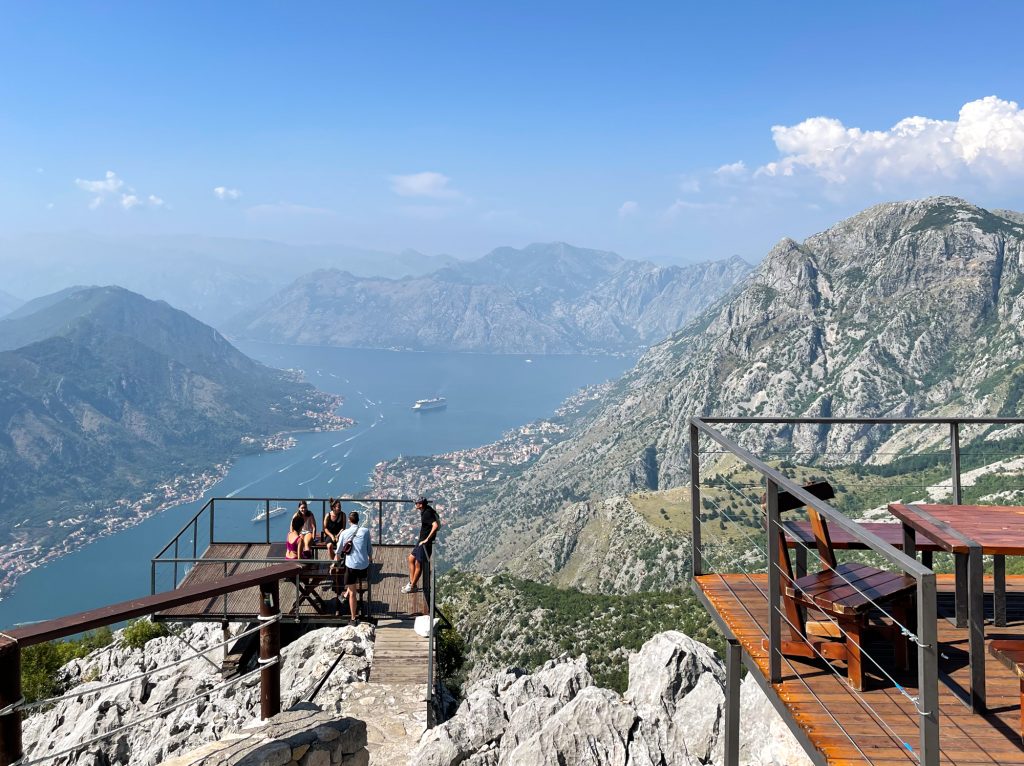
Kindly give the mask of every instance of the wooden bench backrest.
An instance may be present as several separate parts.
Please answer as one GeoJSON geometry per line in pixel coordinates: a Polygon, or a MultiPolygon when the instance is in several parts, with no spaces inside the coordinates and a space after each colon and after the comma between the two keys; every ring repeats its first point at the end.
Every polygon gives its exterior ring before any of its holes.
{"type": "MultiPolygon", "coordinates": [[[[831,550],[831,541],[829,537],[826,521],[810,508],[808,510],[811,526],[820,558],[830,566],[835,566],[835,557],[831,550]]],[[[778,564],[784,575],[781,585],[783,589],[795,582],[796,579],[790,557],[785,530],[780,526],[776,531],[779,537],[778,554],[778,564]]],[[[798,641],[806,632],[806,622],[804,613],[792,599],[784,597],[784,605],[793,639],[798,641]]],[[[818,499],[830,499],[835,497],[834,488],[826,481],[810,483],[803,488],[818,499]]],[[[782,491],[778,495],[779,513],[803,507],[804,503],[788,492],[782,491]]]]}

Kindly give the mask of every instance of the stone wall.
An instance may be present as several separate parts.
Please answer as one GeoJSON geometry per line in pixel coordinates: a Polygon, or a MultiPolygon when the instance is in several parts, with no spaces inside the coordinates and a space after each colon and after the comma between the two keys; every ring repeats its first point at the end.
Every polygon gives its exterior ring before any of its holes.
{"type": "Polygon", "coordinates": [[[164,766],[369,766],[366,725],[363,721],[347,717],[338,718],[336,714],[321,710],[319,706],[309,703],[300,703],[267,721],[252,725],[219,741],[210,743],[189,753],[164,762],[164,766]]]}

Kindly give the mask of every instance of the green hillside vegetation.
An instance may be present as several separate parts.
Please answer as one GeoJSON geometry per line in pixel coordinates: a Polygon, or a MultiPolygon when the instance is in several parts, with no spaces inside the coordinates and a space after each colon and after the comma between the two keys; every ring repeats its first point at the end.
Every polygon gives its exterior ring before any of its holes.
{"type": "Polygon", "coordinates": [[[72,518],[82,518],[71,529],[33,525],[31,543],[44,545],[76,529],[89,536],[101,513],[120,498],[135,499],[177,476],[197,476],[256,446],[242,439],[309,427],[329,418],[339,400],[297,380],[292,374],[264,366],[245,356],[214,330],[172,307],[116,287],[78,289],[35,302],[39,310],[0,322],[0,362],[0,545],[7,544],[6,536],[42,506],[57,525],[72,518]]]}
{"type": "Polygon", "coordinates": [[[468,652],[460,672],[448,680],[458,685],[469,675],[475,677],[499,668],[518,667],[531,671],[549,659],[565,653],[575,656],[585,653],[598,684],[624,692],[628,682],[628,656],[654,635],[667,630],[678,630],[722,652],[725,643],[692,593],[687,590],[659,593],[649,592],[617,596],[585,593],[503,575],[485,576],[454,570],[439,579],[438,589],[442,611],[452,620],[468,652]]]}

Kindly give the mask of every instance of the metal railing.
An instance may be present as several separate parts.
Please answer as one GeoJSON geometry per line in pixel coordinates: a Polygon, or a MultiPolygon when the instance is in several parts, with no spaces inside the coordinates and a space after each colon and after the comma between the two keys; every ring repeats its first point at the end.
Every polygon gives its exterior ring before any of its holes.
{"type": "MultiPolygon", "coordinates": [[[[260,679],[260,715],[263,720],[280,713],[280,612],[279,581],[292,575],[296,568],[293,561],[253,572],[249,572],[171,592],[123,602],[80,613],[0,632],[0,766],[13,766],[45,763],[126,731],[148,721],[258,675],[260,679]],[[260,588],[259,626],[249,631],[260,635],[260,653],[257,668],[251,672],[223,682],[185,700],[175,700],[156,711],[57,751],[47,752],[26,762],[22,738],[22,713],[40,705],[55,704],[67,699],[88,696],[111,686],[133,682],[142,676],[131,676],[112,683],[28,703],[21,693],[21,654],[23,648],[73,635],[84,631],[117,623],[136,617],[153,614],[160,610],[254,587],[260,588]]],[[[179,660],[146,670],[143,676],[150,676],[207,653],[222,643],[179,660]]]]}
{"type": "MultiPolygon", "coordinates": [[[[151,560],[150,593],[156,593],[161,590],[158,586],[158,570],[168,569],[172,571],[171,588],[177,587],[191,568],[198,563],[221,563],[227,571],[227,565],[244,563],[253,559],[203,557],[210,546],[220,543],[262,543],[268,545],[275,541],[271,529],[271,512],[274,507],[305,502],[312,508],[320,505],[320,519],[318,531],[322,532],[324,522],[332,499],[344,504],[355,504],[375,514],[376,540],[373,545],[385,545],[385,509],[390,506],[414,506],[414,499],[367,497],[309,498],[257,497],[216,497],[208,500],[181,528],[151,560]],[[262,512],[263,518],[258,527],[249,527],[226,536],[218,526],[218,520],[224,521],[227,515],[234,521],[252,512],[254,508],[262,512]]],[[[275,562],[284,558],[266,557],[266,561],[275,562]]],[[[290,519],[292,511],[289,507],[283,515],[290,519]]],[[[323,562],[301,562],[306,566],[323,562]]]]}
{"type": "MultiPolygon", "coordinates": [[[[918,714],[919,746],[916,753],[908,743],[903,743],[922,765],[935,766],[939,761],[938,653],[936,579],[932,570],[847,517],[830,504],[810,494],[800,484],[712,426],[766,426],[789,430],[788,439],[793,437],[792,429],[801,426],[822,427],[845,426],[860,428],[875,426],[897,427],[902,426],[941,427],[948,430],[949,495],[956,505],[963,501],[961,428],[968,427],[1016,426],[1024,423],[1021,418],[849,418],[695,417],[690,419],[691,519],[693,534],[692,574],[696,577],[706,574],[709,558],[706,554],[701,479],[701,437],[709,440],[757,474],[763,483],[764,535],[745,531],[742,522],[731,527],[765,554],[767,575],[768,625],[768,681],[774,685],[782,680],[782,622],[790,623],[782,604],[783,587],[796,583],[779,564],[782,523],[779,508],[780,492],[788,493],[824,518],[831,527],[840,529],[861,545],[914,579],[917,615],[913,631],[879,607],[917,648],[917,695],[911,694],[890,676],[879,661],[867,657],[913,704],[918,714]]],[[[712,499],[711,504],[724,528],[726,518],[740,522],[712,499]]],[[[725,478],[725,482],[754,506],[757,501],[725,478]]],[[[875,715],[880,725],[900,741],[881,715],[875,715]]],[[[912,541],[905,541],[906,550],[913,552],[912,541]]],[[[789,624],[796,636],[796,626],[789,624]]]]}

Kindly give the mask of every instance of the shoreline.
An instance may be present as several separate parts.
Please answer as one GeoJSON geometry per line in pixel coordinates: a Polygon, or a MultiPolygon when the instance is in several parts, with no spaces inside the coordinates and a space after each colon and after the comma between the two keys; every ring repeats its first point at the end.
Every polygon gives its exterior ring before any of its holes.
{"type": "MultiPolygon", "coordinates": [[[[0,603],[13,593],[19,580],[31,572],[63,556],[80,550],[93,543],[136,526],[158,514],[182,505],[200,500],[207,492],[223,480],[240,454],[198,473],[176,475],[159,482],[135,499],[122,498],[107,504],[95,516],[66,518],[62,523],[74,527],[67,535],[61,538],[63,545],[45,545],[18,539],[18,524],[12,532],[11,550],[0,551],[0,603]],[[96,525],[94,532],[84,532],[80,525],[88,520],[96,525]]],[[[309,428],[294,429],[260,437],[249,435],[242,437],[241,444],[262,444],[261,452],[287,451],[298,444],[291,434],[342,431],[355,426],[355,421],[336,414],[339,404],[335,402],[327,410],[319,413],[308,413],[315,423],[309,428]]],[[[55,526],[51,519],[47,526],[55,526]]]]}

